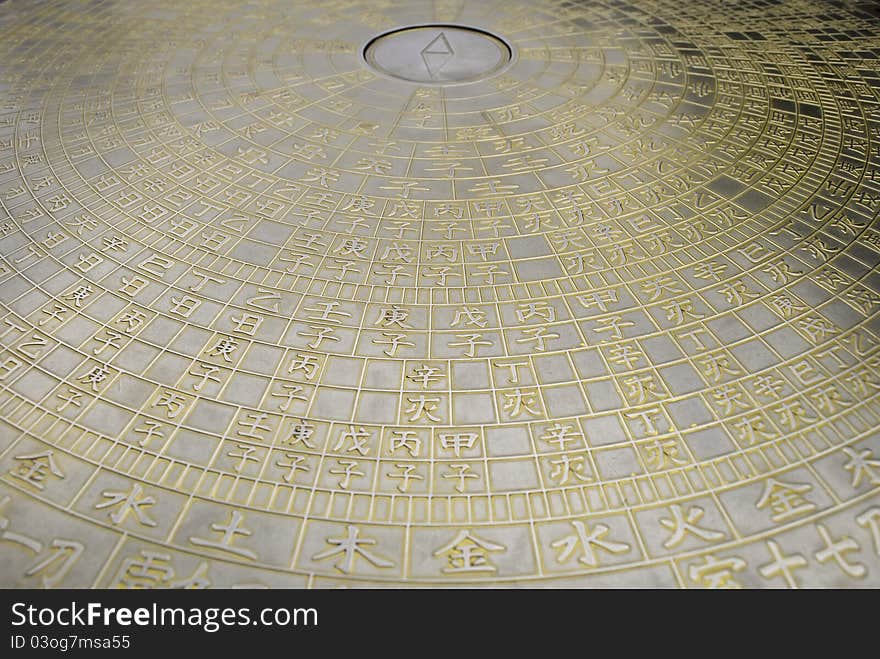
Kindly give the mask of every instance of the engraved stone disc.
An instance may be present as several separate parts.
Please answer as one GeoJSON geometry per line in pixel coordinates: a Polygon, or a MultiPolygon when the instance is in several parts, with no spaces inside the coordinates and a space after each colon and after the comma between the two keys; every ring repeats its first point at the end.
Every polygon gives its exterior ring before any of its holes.
{"type": "Polygon", "coordinates": [[[766,1],[386,1],[164,0],[36,3],[0,2],[0,586],[99,587],[287,587],[487,585],[713,587],[880,587],[880,79],[877,5],[856,2],[766,1]]]}

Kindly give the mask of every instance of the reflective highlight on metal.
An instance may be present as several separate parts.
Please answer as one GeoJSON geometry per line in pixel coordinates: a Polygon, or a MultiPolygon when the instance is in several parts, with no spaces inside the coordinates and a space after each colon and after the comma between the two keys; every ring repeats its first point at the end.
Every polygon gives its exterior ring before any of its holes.
{"type": "Polygon", "coordinates": [[[789,1],[599,2],[122,1],[30,3],[0,3],[0,585],[45,587],[636,586],[703,588],[880,586],[880,306],[880,91],[878,18],[870,3],[789,1]]]}

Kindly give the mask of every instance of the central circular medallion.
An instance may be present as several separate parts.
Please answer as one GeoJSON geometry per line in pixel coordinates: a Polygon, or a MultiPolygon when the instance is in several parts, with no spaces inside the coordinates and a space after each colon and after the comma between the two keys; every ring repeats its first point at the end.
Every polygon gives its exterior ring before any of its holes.
{"type": "Polygon", "coordinates": [[[501,38],[476,28],[450,25],[420,25],[401,28],[377,36],[364,48],[364,58],[374,68],[392,77],[424,84],[450,84],[471,82],[494,74],[511,61],[512,48],[501,38]]]}

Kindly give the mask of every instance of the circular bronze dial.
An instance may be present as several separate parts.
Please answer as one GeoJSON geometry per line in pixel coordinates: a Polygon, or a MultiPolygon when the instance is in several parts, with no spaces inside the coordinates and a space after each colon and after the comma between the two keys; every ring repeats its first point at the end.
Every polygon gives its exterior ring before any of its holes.
{"type": "Polygon", "coordinates": [[[7,586],[174,586],[505,585],[710,587],[877,586],[880,582],[880,364],[878,360],[880,136],[877,17],[858,3],[766,2],[326,2],[111,0],[86,11],[76,2],[0,3],[0,582],[7,586]]]}

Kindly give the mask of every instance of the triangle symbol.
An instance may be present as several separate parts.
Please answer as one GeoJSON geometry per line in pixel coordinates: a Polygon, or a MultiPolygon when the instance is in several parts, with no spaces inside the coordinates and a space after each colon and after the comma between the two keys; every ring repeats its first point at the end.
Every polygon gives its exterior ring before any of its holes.
{"type": "Polygon", "coordinates": [[[451,60],[455,53],[444,33],[440,32],[436,37],[423,48],[420,54],[430,77],[435,78],[446,64],[451,60]]]}

